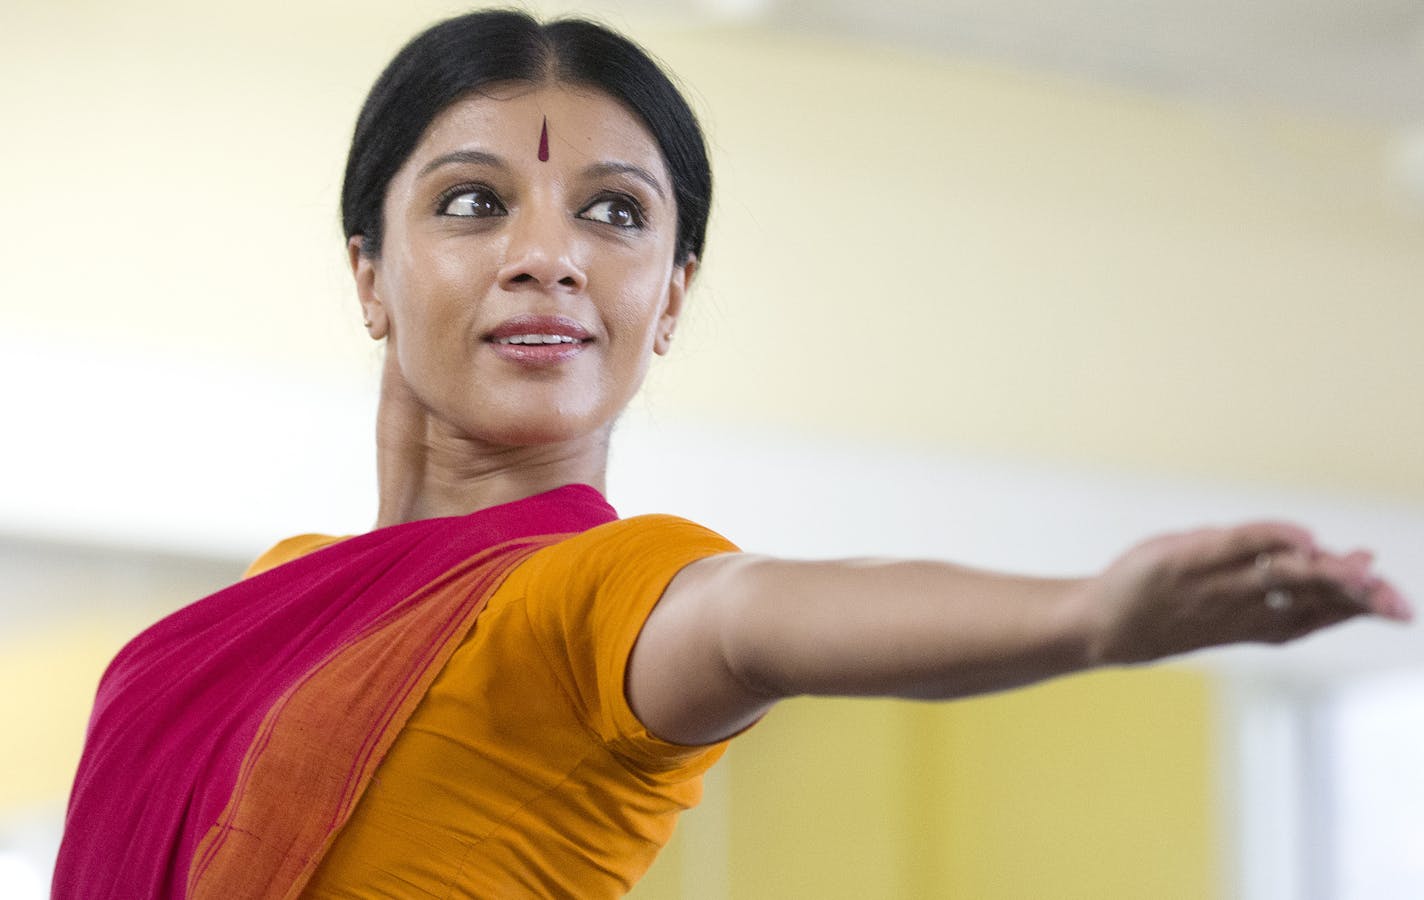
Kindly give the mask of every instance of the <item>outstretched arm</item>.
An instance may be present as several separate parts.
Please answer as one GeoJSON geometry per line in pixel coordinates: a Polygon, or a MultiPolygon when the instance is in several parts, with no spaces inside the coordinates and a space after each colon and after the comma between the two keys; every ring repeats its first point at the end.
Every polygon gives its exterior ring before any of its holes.
{"type": "Polygon", "coordinates": [[[991,573],[938,562],[861,560],[802,562],[739,554],[712,557],[687,566],[673,581],[644,626],[629,664],[627,692],[634,711],[651,732],[676,743],[701,744],[719,740],[748,725],[779,699],[800,694],[893,696],[944,699],[1000,690],[1096,666],[1142,662],[1217,644],[1245,641],[1284,642],[1366,612],[1404,621],[1411,613],[1394,587],[1369,574],[1370,555],[1361,551],[1342,556],[1321,551],[1305,531],[1285,524],[1263,523],[1161,536],[1135,546],[1098,576],[1078,579],[1046,579],[991,573]]]}

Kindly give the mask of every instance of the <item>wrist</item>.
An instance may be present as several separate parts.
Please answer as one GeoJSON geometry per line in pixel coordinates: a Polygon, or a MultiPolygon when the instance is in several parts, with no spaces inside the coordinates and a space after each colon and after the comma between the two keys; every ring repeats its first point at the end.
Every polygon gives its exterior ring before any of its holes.
{"type": "Polygon", "coordinates": [[[1097,578],[1093,577],[1063,579],[1063,588],[1057,603],[1057,626],[1062,637],[1063,652],[1072,670],[1085,670],[1108,664],[1104,635],[1105,630],[1102,620],[1097,578]]]}

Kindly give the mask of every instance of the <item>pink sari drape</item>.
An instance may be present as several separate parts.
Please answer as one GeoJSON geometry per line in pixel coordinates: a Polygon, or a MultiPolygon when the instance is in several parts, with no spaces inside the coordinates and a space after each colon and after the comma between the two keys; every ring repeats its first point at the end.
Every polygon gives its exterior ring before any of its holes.
{"type": "Polygon", "coordinates": [[[416,521],[353,537],[239,583],[166,617],[121,650],[102,678],[68,812],[51,895],[56,898],[296,897],[355,805],[389,746],[503,578],[529,554],[564,537],[617,519],[596,489],[575,484],[466,516],[416,521]]]}

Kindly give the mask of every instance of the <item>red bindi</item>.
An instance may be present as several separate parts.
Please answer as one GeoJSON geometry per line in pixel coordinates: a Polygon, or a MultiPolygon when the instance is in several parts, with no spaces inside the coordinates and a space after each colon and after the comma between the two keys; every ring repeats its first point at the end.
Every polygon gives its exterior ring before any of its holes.
{"type": "Polygon", "coordinates": [[[549,157],[548,132],[547,129],[547,117],[545,117],[542,126],[538,149],[538,157],[539,161],[544,162],[548,161],[549,157]]]}

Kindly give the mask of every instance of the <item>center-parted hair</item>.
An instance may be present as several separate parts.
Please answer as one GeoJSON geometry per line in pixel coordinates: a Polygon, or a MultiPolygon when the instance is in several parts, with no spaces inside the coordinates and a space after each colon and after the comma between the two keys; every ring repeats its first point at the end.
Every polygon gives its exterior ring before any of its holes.
{"type": "Polygon", "coordinates": [[[560,19],[543,24],[523,12],[499,10],[473,13],[440,22],[411,40],[394,58],[375,83],[358,118],[346,167],[341,200],[343,228],[347,237],[361,235],[363,254],[380,256],[383,234],[382,208],[389,183],[419,143],[431,122],[449,105],[486,86],[502,82],[554,83],[595,88],[619,101],[639,117],[657,141],[672,180],[677,209],[676,264],[702,254],[713,181],[702,132],[690,107],[666,74],[648,54],[630,40],[598,24],[580,19],[560,19]]]}

